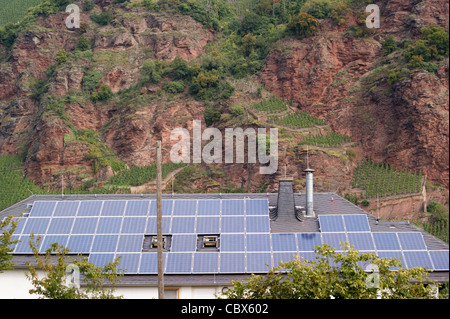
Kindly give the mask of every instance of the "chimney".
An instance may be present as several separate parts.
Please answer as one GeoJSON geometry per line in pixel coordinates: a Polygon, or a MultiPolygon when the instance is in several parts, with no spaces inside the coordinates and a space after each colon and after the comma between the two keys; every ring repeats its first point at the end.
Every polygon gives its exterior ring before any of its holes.
{"type": "Polygon", "coordinates": [[[308,168],[303,171],[306,173],[306,216],[304,217],[313,217],[315,216],[313,208],[313,172],[316,170],[309,168],[309,165],[308,168]]]}
{"type": "Polygon", "coordinates": [[[279,221],[291,220],[295,215],[295,207],[293,189],[293,178],[280,178],[279,182],[279,186],[277,204],[277,208],[275,218],[279,221]]]}

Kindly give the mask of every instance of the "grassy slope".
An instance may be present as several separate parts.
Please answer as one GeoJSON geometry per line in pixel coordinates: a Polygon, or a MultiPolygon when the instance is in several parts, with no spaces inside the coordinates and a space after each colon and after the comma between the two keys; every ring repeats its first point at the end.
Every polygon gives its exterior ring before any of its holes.
{"type": "Polygon", "coordinates": [[[44,0],[1,0],[0,15],[0,27],[10,22],[13,23],[17,23],[24,15],[28,8],[35,6],[42,2],[44,0]]]}

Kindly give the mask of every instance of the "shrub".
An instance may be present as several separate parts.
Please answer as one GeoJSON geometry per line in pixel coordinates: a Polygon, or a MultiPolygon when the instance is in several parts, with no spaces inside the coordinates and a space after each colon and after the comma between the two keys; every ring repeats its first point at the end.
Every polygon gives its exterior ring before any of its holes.
{"type": "Polygon", "coordinates": [[[204,116],[206,125],[209,126],[215,122],[219,120],[220,120],[221,112],[219,108],[207,107],[205,110],[205,114],[204,116]]]}
{"type": "Polygon", "coordinates": [[[239,116],[243,114],[242,107],[243,106],[237,105],[231,107],[231,115],[232,113],[233,117],[235,117],[239,116]]]}
{"type": "Polygon", "coordinates": [[[449,54],[449,35],[443,28],[436,24],[432,24],[431,26],[425,27],[421,29],[422,37],[427,40],[429,45],[435,47],[439,55],[445,55],[445,56],[449,54]]]}
{"type": "Polygon", "coordinates": [[[185,85],[183,81],[173,81],[169,82],[164,82],[163,87],[164,90],[169,93],[180,93],[184,91],[185,87],[185,85]]]}
{"type": "Polygon", "coordinates": [[[435,73],[438,69],[438,65],[432,62],[423,62],[422,64],[422,68],[427,71],[431,73],[435,73]]]}
{"type": "Polygon", "coordinates": [[[412,69],[423,67],[422,66],[424,62],[424,60],[422,56],[422,55],[415,55],[410,59],[409,66],[412,69]]]}
{"type": "Polygon", "coordinates": [[[4,45],[9,51],[12,47],[16,39],[16,35],[19,28],[19,26],[15,24],[9,23],[4,26],[0,27],[0,44],[4,45]]]}
{"type": "Polygon", "coordinates": [[[113,18],[108,12],[103,12],[98,15],[96,14],[91,14],[90,17],[92,21],[96,22],[96,23],[104,26],[109,24],[112,22],[113,18]]]}
{"type": "Polygon", "coordinates": [[[397,50],[397,45],[395,40],[393,36],[391,35],[390,35],[386,37],[386,38],[381,44],[383,45],[383,49],[384,55],[388,55],[396,50],[397,50]]]}
{"type": "Polygon", "coordinates": [[[76,49],[78,50],[85,51],[91,49],[91,44],[89,40],[84,36],[81,36],[77,44],[76,49]]]}
{"type": "Polygon", "coordinates": [[[109,99],[113,96],[113,93],[111,89],[108,85],[104,84],[103,83],[100,87],[100,90],[97,92],[92,92],[91,97],[91,98],[94,102],[97,101],[105,101],[109,99]]]}
{"type": "Polygon", "coordinates": [[[334,24],[339,26],[341,25],[345,25],[347,21],[348,16],[352,13],[351,9],[344,3],[341,3],[336,6],[329,14],[331,19],[333,20],[334,24]]]}
{"type": "Polygon", "coordinates": [[[95,6],[95,5],[94,1],[90,0],[85,0],[83,4],[83,10],[84,12],[88,12],[92,10],[95,6]]]}
{"type": "Polygon", "coordinates": [[[103,76],[103,75],[100,71],[94,70],[85,75],[82,82],[82,86],[83,90],[90,92],[93,92],[98,86],[103,76]]]}
{"type": "Polygon", "coordinates": [[[142,66],[140,71],[142,76],[140,80],[144,83],[149,82],[156,84],[160,82],[161,78],[160,70],[158,70],[157,66],[154,61],[145,61],[142,66]]]}
{"type": "Polygon", "coordinates": [[[308,0],[304,5],[301,10],[301,12],[307,13],[314,17],[318,19],[323,19],[328,17],[331,12],[332,8],[332,3],[328,0],[308,0]]]}
{"type": "Polygon", "coordinates": [[[370,203],[367,199],[363,199],[361,202],[362,207],[363,206],[367,206],[366,207],[370,205],[370,203]]]}
{"type": "Polygon", "coordinates": [[[59,65],[60,64],[67,62],[68,59],[66,51],[63,49],[62,49],[58,51],[56,57],[56,61],[59,65]]]}
{"type": "Polygon", "coordinates": [[[300,37],[301,38],[309,36],[313,34],[317,31],[319,24],[318,20],[313,17],[307,13],[302,12],[297,15],[292,16],[290,22],[288,23],[287,30],[300,37]]]}
{"type": "Polygon", "coordinates": [[[243,36],[247,34],[252,33],[253,35],[257,35],[265,33],[270,22],[270,21],[267,17],[261,16],[251,11],[247,14],[242,19],[239,26],[238,33],[239,35],[243,36]]]}

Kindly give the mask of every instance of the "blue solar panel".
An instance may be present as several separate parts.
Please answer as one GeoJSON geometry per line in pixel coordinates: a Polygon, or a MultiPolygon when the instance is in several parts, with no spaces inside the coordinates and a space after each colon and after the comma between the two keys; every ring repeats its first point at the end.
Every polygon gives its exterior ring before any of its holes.
{"type": "Polygon", "coordinates": [[[421,267],[426,268],[433,269],[433,266],[430,258],[427,251],[404,251],[403,253],[405,257],[406,265],[407,263],[407,268],[421,267]]]}
{"type": "Polygon", "coordinates": [[[219,272],[222,273],[245,273],[245,254],[243,253],[221,253],[220,256],[220,267],[219,272]]]}
{"type": "Polygon", "coordinates": [[[120,258],[118,267],[117,267],[119,271],[123,271],[127,273],[137,273],[138,271],[140,259],[140,254],[119,254],[115,256],[117,257],[115,258],[120,258]]]}
{"type": "Polygon", "coordinates": [[[270,226],[269,219],[268,215],[264,216],[250,216],[246,217],[246,232],[270,232],[270,226]]]}
{"type": "Polygon", "coordinates": [[[319,220],[321,232],[344,232],[345,230],[343,219],[341,215],[319,215],[319,220]]]}
{"type": "Polygon", "coordinates": [[[316,246],[320,246],[322,245],[321,234],[319,233],[297,233],[297,239],[299,251],[313,251],[315,247],[316,246]]]}
{"type": "MultiPolygon", "coordinates": [[[[18,218],[14,217],[12,220],[13,222],[17,222],[17,225],[13,234],[15,235],[19,235],[21,234],[25,224],[25,221],[28,219],[22,218],[18,218]]],[[[10,224],[6,226],[8,227],[3,228],[3,231],[9,231],[11,228],[12,224],[10,224]]],[[[2,230],[0,230],[0,234],[2,234],[2,230]]]]}
{"type": "MultiPolygon", "coordinates": [[[[399,260],[403,268],[405,265],[404,257],[401,251],[378,251],[377,254],[380,258],[387,259],[395,259],[399,260]]],[[[394,266],[390,268],[390,270],[394,271],[398,269],[400,267],[394,267],[394,266]]]]}
{"type": "Polygon", "coordinates": [[[94,236],[92,235],[71,235],[68,242],[67,247],[71,253],[89,253],[92,243],[94,236]]]}
{"type": "MultiPolygon", "coordinates": [[[[157,218],[155,217],[149,217],[147,221],[147,224],[145,233],[148,234],[156,234],[157,232],[157,218]]],[[[163,217],[162,220],[162,232],[167,235],[170,231],[171,219],[170,217],[163,217]]]]}
{"type": "Polygon", "coordinates": [[[96,232],[98,234],[119,234],[123,219],[119,217],[101,217],[103,218],[99,218],[98,224],[96,232]]]}
{"type": "MultiPolygon", "coordinates": [[[[139,269],[139,273],[144,274],[148,273],[149,274],[154,274],[158,273],[157,253],[142,253],[141,256],[140,266],[139,269]]],[[[167,253],[163,253],[163,269],[165,269],[167,257],[167,253]]]]}
{"type": "Polygon", "coordinates": [[[198,207],[197,214],[200,215],[215,215],[219,216],[220,214],[220,208],[221,204],[220,200],[198,200],[198,207]]]}
{"type": "Polygon", "coordinates": [[[194,255],[193,272],[196,273],[217,273],[218,271],[219,259],[219,253],[213,253],[215,252],[209,253],[204,252],[202,253],[195,253],[194,255]]]}
{"type": "Polygon", "coordinates": [[[350,245],[355,246],[356,251],[357,250],[366,251],[373,251],[376,249],[375,248],[371,234],[372,233],[350,233],[352,232],[348,233],[348,240],[350,244],[350,245]]]}
{"type": "Polygon", "coordinates": [[[243,233],[244,231],[245,221],[245,217],[241,216],[243,217],[222,217],[221,222],[221,232],[224,233],[243,233]]]}
{"type": "Polygon", "coordinates": [[[370,227],[368,221],[368,219],[366,215],[353,214],[351,215],[343,215],[344,219],[345,227],[347,232],[370,232],[370,227]]]}
{"type": "Polygon", "coordinates": [[[405,232],[403,233],[397,233],[400,243],[402,250],[427,250],[422,234],[418,232],[405,232]]]}
{"type": "Polygon", "coordinates": [[[196,249],[197,243],[197,234],[177,235],[176,234],[172,236],[172,238],[171,251],[176,252],[187,252],[192,251],[193,253],[196,249]]]}
{"type": "Polygon", "coordinates": [[[118,216],[122,217],[124,214],[125,207],[126,203],[126,201],[105,201],[102,209],[101,216],[118,216]]]}
{"type": "Polygon", "coordinates": [[[218,234],[220,229],[220,218],[218,217],[197,217],[197,220],[196,233],[201,234],[218,234]]]}
{"type": "Polygon", "coordinates": [[[194,216],[196,213],[197,205],[197,201],[195,200],[176,200],[174,204],[173,215],[174,216],[194,216]]]}
{"type": "Polygon", "coordinates": [[[34,202],[33,206],[30,212],[30,217],[35,217],[52,216],[54,208],[56,204],[56,202],[43,202],[38,201],[34,202]]]}
{"type": "Polygon", "coordinates": [[[67,235],[48,235],[43,239],[42,244],[39,250],[40,253],[45,253],[47,249],[49,249],[50,248],[52,244],[56,243],[61,246],[66,247],[69,236],[67,235]]]}
{"type": "MultiPolygon", "coordinates": [[[[20,240],[20,235],[12,235],[11,237],[11,241],[16,241],[20,240]]],[[[11,249],[11,251],[15,251],[14,250],[17,245],[17,243],[13,243],[15,244],[10,244],[8,245],[8,249],[11,249]]]]}
{"type": "Polygon", "coordinates": [[[269,251],[270,253],[270,234],[247,234],[246,237],[246,250],[249,251],[269,251]]]}
{"type": "Polygon", "coordinates": [[[193,258],[192,253],[169,253],[168,256],[166,269],[165,273],[191,273],[192,271],[192,266],[193,258]]]}
{"type": "Polygon", "coordinates": [[[297,247],[295,234],[272,234],[272,243],[273,251],[297,251],[297,247]]]}
{"type": "Polygon", "coordinates": [[[133,234],[143,234],[145,231],[146,226],[147,218],[143,217],[124,217],[123,220],[121,231],[121,233],[133,234]]]}
{"type": "Polygon", "coordinates": [[[342,243],[343,244],[347,241],[346,234],[347,233],[323,233],[322,235],[323,243],[328,245],[338,251],[342,251],[343,249],[342,243]]]}
{"type": "Polygon", "coordinates": [[[90,254],[88,260],[91,263],[97,266],[98,267],[103,268],[105,265],[110,263],[114,261],[114,254],[90,254]]]}
{"type": "Polygon", "coordinates": [[[246,215],[268,215],[268,200],[264,199],[254,199],[250,200],[246,200],[245,202],[246,210],[246,215]]]}
{"type": "Polygon", "coordinates": [[[272,267],[272,259],[270,251],[269,253],[247,253],[247,272],[252,273],[265,273],[269,271],[272,267]]]}
{"type": "Polygon", "coordinates": [[[80,202],[76,201],[73,201],[69,202],[58,202],[55,210],[53,216],[76,216],[76,215],[80,202]]]}
{"type": "MultiPolygon", "coordinates": [[[[29,243],[31,238],[29,235],[23,235],[21,236],[20,237],[20,241],[17,245],[15,249],[14,253],[32,253],[32,251],[29,243]]],[[[42,241],[41,241],[37,246],[38,249],[42,241]]],[[[36,242],[37,236],[34,238],[34,242],[36,242]]]]}
{"type": "Polygon", "coordinates": [[[194,233],[195,225],[195,218],[193,217],[174,217],[173,216],[172,221],[171,233],[194,233]]]}
{"type": "Polygon", "coordinates": [[[384,251],[389,250],[393,250],[397,251],[401,249],[396,233],[385,233],[373,232],[372,234],[375,244],[375,248],[378,250],[384,251]]]}
{"type": "Polygon", "coordinates": [[[316,262],[317,261],[316,257],[320,257],[320,256],[313,252],[299,252],[299,254],[298,255],[300,260],[304,260],[305,261],[309,263],[307,264],[312,264],[312,262],[316,262]]]}
{"type": "MultiPolygon", "coordinates": [[[[298,254],[296,253],[290,252],[284,252],[282,253],[278,252],[274,252],[273,255],[273,267],[279,267],[280,265],[280,263],[285,263],[294,260],[298,254]]],[[[289,269],[283,268],[279,270],[281,271],[285,271],[289,269]]]]}
{"type": "Polygon", "coordinates": [[[82,201],[80,204],[78,211],[77,216],[100,216],[101,209],[102,205],[102,201],[82,201]]]}
{"type": "Polygon", "coordinates": [[[92,217],[81,217],[83,218],[78,217],[77,219],[76,217],[72,230],[72,234],[94,234],[97,226],[98,220],[98,218],[92,217]]]}
{"type": "Polygon", "coordinates": [[[34,218],[28,217],[27,222],[24,227],[23,234],[45,234],[49,224],[50,220],[50,218],[34,218]]]}
{"type": "Polygon", "coordinates": [[[75,218],[53,218],[50,222],[50,224],[47,231],[47,234],[70,234],[75,218]]]}
{"type": "Polygon", "coordinates": [[[144,237],[143,235],[121,235],[118,242],[117,248],[117,252],[138,252],[142,251],[142,249],[144,237]]]}
{"type": "Polygon", "coordinates": [[[241,252],[245,251],[245,239],[244,234],[222,234],[220,240],[220,246],[221,251],[225,252],[228,251],[241,251],[241,252]]]}
{"type": "Polygon", "coordinates": [[[244,200],[222,200],[222,216],[225,215],[240,215],[244,216],[244,200]]]}
{"type": "Polygon", "coordinates": [[[449,270],[449,251],[444,251],[438,250],[440,251],[435,251],[429,250],[429,254],[432,260],[434,267],[435,270],[449,270]]]}
{"type": "Polygon", "coordinates": [[[125,216],[147,216],[149,210],[150,202],[151,201],[145,200],[136,200],[132,201],[128,201],[127,204],[125,212],[125,216]]]}
{"type": "MultiPolygon", "coordinates": [[[[164,200],[164,198],[161,202],[161,206],[162,216],[172,216],[173,204],[173,200],[164,200]]],[[[151,201],[149,216],[157,216],[157,202],[155,201],[151,201]]]]}
{"type": "Polygon", "coordinates": [[[93,244],[91,250],[91,252],[115,252],[119,236],[117,235],[96,235],[94,239],[93,244]]]}

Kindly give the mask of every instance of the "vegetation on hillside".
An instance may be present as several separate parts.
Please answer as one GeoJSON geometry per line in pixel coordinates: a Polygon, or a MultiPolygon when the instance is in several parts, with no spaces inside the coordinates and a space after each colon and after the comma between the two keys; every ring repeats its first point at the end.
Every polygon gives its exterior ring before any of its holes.
{"type": "MultiPolygon", "coordinates": [[[[58,190],[48,189],[36,185],[30,178],[26,177],[22,169],[23,162],[20,156],[4,155],[0,155],[0,211],[34,194],[61,194],[61,189],[58,190]]],[[[125,193],[130,191],[125,188],[121,189],[115,186],[106,187],[100,186],[96,187],[93,182],[90,190],[84,187],[80,188],[69,188],[65,187],[64,194],[99,194],[125,192],[125,193]]],[[[70,174],[70,172],[61,172],[61,174],[70,174]]]]}
{"type": "Polygon", "coordinates": [[[405,194],[413,194],[421,192],[422,178],[422,173],[413,172],[405,170],[399,170],[394,168],[386,163],[378,163],[364,159],[356,168],[353,179],[353,188],[360,188],[365,191],[364,196],[366,198],[384,197],[405,194]]]}

